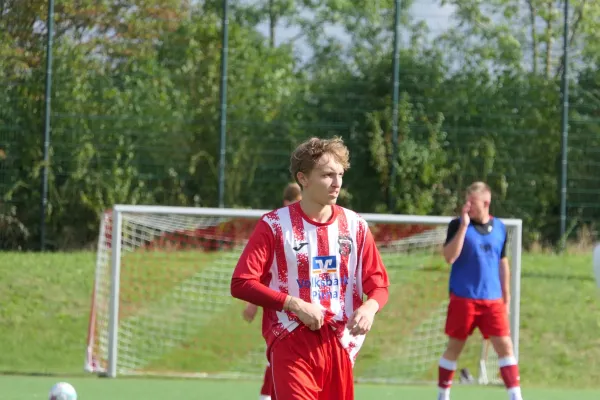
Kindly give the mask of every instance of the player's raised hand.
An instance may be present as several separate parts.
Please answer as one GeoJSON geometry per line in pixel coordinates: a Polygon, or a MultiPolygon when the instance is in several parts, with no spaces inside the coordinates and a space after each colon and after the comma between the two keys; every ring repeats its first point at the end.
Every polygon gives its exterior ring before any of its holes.
{"type": "Polygon", "coordinates": [[[469,212],[471,207],[471,205],[470,201],[467,201],[463,206],[461,212],[461,224],[464,226],[468,226],[470,222],[469,212]]]}
{"type": "Polygon", "coordinates": [[[371,327],[372,327],[375,315],[378,310],[378,305],[374,305],[373,300],[369,300],[352,313],[351,317],[348,321],[346,326],[349,330],[351,335],[355,336],[365,334],[370,331],[371,327]]]}
{"type": "Polygon", "coordinates": [[[293,297],[290,301],[288,307],[300,320],[306,326],[313,331],[318,330],[324,325],[324,311],[321,305],[310,303],[298,298],[293,297]]]}
{"type": "Polygon", "coordinates": [[[248,303],[246,307],[244,309],[242,315],[244,319],[248,322],[252,322],[254,319],[256,315],[259,307],[251,303],[248,303]]]}

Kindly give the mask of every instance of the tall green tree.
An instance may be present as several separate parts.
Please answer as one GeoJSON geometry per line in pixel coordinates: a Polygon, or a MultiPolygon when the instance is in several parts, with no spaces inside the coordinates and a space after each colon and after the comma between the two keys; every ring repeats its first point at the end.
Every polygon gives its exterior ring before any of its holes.
{"type": "MultiPolygon", "coordinates": [[[[514,69],[524,65],[527,71],[550,78],[560,76],[562,69],[563,3],[549,0],[490,0],[486,1],[474,0],[442,0],[439,4],[455,6],[459,25],[443,35],[449,46],[467,52],[481,62],[486,61],[495,66],[504,66],[514,69]]],[[[598,53],[597,40],[600,27],[600,5],[596,2],[585,0],[570,0],[571,7],[568,37],[570,46],[574,49],[573,59],[577,62],[582,58],[598,53]]]]}

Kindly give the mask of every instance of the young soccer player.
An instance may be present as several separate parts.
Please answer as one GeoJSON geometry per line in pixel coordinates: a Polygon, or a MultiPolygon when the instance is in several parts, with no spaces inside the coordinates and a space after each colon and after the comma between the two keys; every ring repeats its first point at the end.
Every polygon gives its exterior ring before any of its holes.
{"type": "Polygon", "coordinates": [[[371,328],[375,315],[387,303],[389,283],[387,273],[366,222],[354,212],[336,205],[344,173],[349,168],[349,152],[340,138],[326,140],[313,138],[299,145],[291,156],[290,171],[302,189],[302,198],[299,202],[266,214],[257,225],[233,273],[230,292],[235,297],[263,307],[263,332],[267,345],[267,353],[272,369],[274,387],[272,398],[280,400],[350,400],[354,398],[353,363],[367,333],[371,328]]]}
{"type": "Polygon", "coordinates": [[[507,231],[503,223],[489,214],[491,199],[491,191],[488,185],[482,182],[475,182],[467,189],[466,200],[460,217],[450,222],[443,252],[446,261],[452,264],[449,283],[450,295],[445,331],[449,338],[447,348],[439,362],[439,391],[438,400],[450,400],[450,390],[458,359],[469,335],[478,327],[484,337],[489,339],[498,355],[501,375],[507,389],[510,400],[522,400],[521,393],[519,371],[513,350],[509,327],[508,316],[510,301],[510,282],[509,264],[506,254],[507,231]]]}
{"type": "MultiPolygon", "coordinates": [[[[301,200],[301,187],[296,183],[290,183],[285,187],[283,195],[283,205],[287,206],[301,200]]],[[[273,385],[272,382],[272,375],[269,362],[265,369],[263,381],[260,392],[259,400],[271,400],[271,394],[273,385]]],[[[243,312],[243,317],[247,322],[252,322],[257,314],[258,308],[259,307],[254,304],[248,302],[243,312]]]]}

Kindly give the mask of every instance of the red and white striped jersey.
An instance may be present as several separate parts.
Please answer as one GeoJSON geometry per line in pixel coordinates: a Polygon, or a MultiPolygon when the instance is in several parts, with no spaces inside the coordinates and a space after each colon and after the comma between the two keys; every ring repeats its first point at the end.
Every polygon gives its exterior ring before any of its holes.
{"type": "Polygon", "coordinates": [[[351,336],[346,326],[346,322],[363,302],[363,293],[369,294],[378,289],[385,289],[386,297],[389,284],[387,274],[365,220],[353,211],[333,205],[333,214],[329,221],[321,224],[311,220],[302,212],[299,202],[264,215],[252,235],[234,273],[234,277],[249,279],[253,276],[270,289],[272,302],[265,302],[260,299],[248,300],[265,307],[263,315],[263,334],[269,348],[275,340],[294,330],[301,323],[292,312],[281,311],[283,302],[287,294],[322,306],[326,321],[336,332],[337,336],[353,362],[366,336],[351,336]]]}

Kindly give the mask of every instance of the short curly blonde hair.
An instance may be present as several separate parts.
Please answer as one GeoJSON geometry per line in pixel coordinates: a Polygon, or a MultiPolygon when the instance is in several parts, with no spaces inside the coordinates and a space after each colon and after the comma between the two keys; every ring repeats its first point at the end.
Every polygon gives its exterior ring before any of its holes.
{"type": "Polygon", "coordinates": [[[330,139],[322,139],[314,137],[302,143],[295,149],[291,156],[289,171],[298,184],[300,183],[296,175],[300,172],[308,174],[312,171],[321,157],[325,154],[329,154],[346,170],[350,168],[349,155],[349,151],[341,137],[334,137],[330,139]]]}

